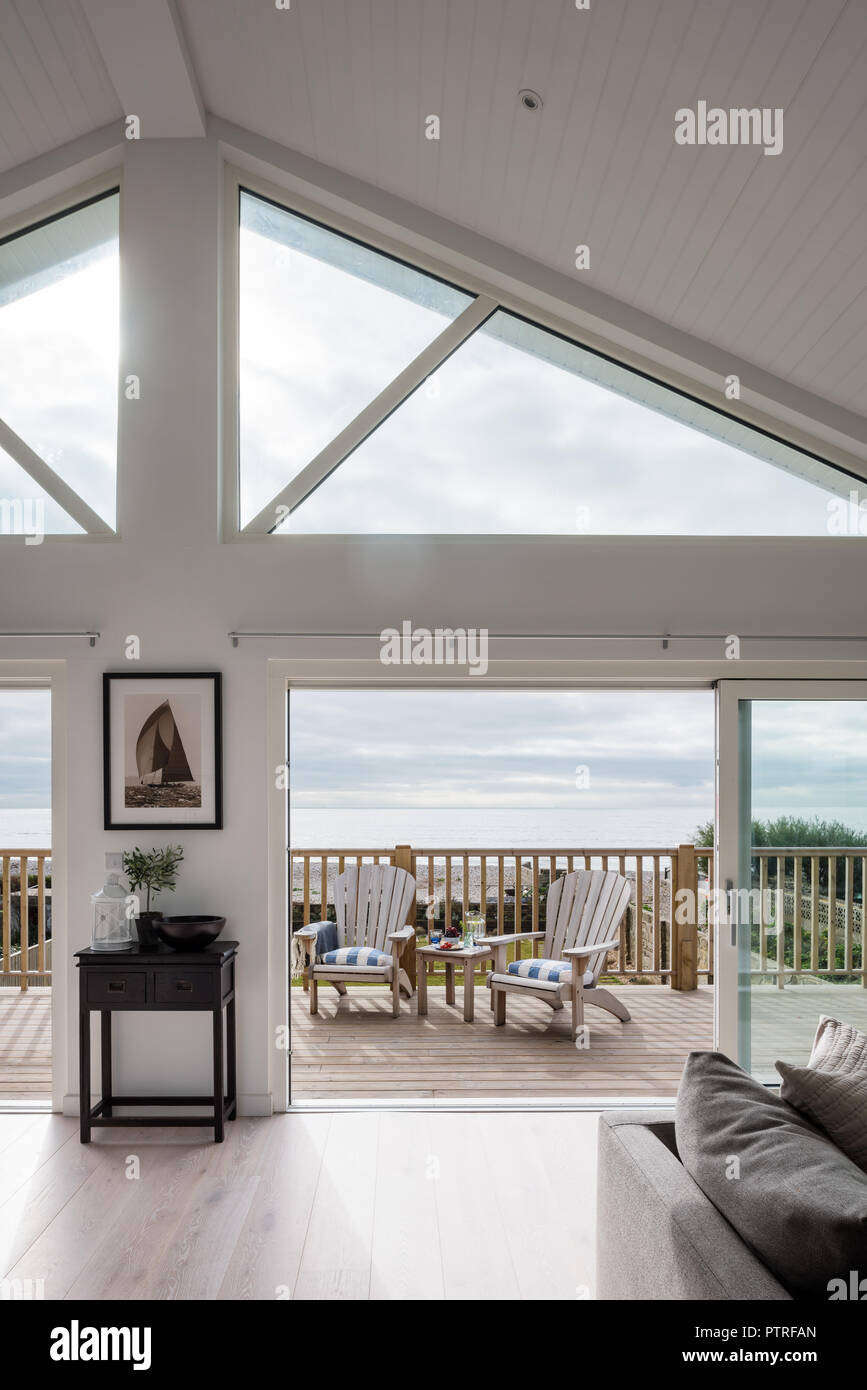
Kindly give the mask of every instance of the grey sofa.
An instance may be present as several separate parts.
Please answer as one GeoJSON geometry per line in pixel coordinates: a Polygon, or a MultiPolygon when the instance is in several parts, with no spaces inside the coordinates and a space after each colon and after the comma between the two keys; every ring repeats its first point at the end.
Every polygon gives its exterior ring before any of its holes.
{"type": "Polygon", "coordinates": [[[674,1110],[606,1112],[600,1116],[598,1144],[597,1251],[597,1298],[604,1300],[790,1300],[790,1295],[744,1242],[688,1174],[678,1158],[675,1141],[674,1110]]]}

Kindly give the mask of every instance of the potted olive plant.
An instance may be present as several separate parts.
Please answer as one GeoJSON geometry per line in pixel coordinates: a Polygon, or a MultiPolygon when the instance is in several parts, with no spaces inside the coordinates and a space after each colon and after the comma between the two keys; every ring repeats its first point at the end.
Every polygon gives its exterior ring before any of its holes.
{"type": "Polygon", "coordinates": [[[161,849],[155,848],[148,852],[137,848],[123,853],[123,867],[133,893],[143,888],[146,892],[146,910],[137,914],[136,921],[139,944],[151,946],[159,943],[152,923],[162,919],[162,912],[151,909],[151,897],[163,891],[174,891],[178,868],[184,857],[183,847],[176,845],[161,849]]]}

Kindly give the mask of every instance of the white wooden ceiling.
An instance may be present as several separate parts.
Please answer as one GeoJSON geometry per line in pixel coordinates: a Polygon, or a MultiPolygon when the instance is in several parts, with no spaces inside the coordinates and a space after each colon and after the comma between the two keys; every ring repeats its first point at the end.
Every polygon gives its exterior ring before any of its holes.
{"type": "MultiPolygon", "coordinates": [[[[867,0],[591,0],[589,12],[566,0],[292,0],[287,10],[267,0],[177,0],[180,22],[204,105],[209,111],[414,202],[551,266],[820,396],[864,414],[867,341],[867,0]],[[703,99],[713,106],[784,107],[784,150],[775,158],[754,147],[683,147],[673,140],[675,110],[703,99]],[[524,86],[542,94],[542,112],[530,115],[517,101],[524,86]],[[574,247],[589,244],[590,270],[574,270],[574,247]],[[425,117],[440,116],[440,141],[424,139],[425,117]]],[[[120,114],[77,0],[0,0],[0,157],[13,162],[120,114]]]]}
{"type": "Polygon", "coordinates": [[[237,0],[180,0],[180,11],[205,103],[215,113],[415,202],[552,266],[574,273],[575,245],[591,247],[587,283],[832,400],[863,411],[867,349],[867,9],[864,0],[595,0],[579,12],[571,0],[292,0],[288,11],[237,0]],[[682,147],[673,143],[674,112],[703,98],[711,105],[784,107],[784,151],[776,158],[749,147],[682,147]],[[544,109],[534,116],[519,106],[518,91],[526,86],[542,94],[544,109]],[[424,139],[424,117],[441,117],[440,141],[424,139]]]}
{"type": "Polygon", "coordinates": [[[79,0],[0,0],[0,171],[9,169],[121,117],[123,112],[96,41],[87,22],[79,0]]]}

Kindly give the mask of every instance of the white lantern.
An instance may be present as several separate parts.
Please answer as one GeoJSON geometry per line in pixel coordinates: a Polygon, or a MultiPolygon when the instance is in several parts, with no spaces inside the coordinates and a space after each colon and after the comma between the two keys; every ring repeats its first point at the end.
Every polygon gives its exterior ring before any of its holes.
{"type": "Polygon", "coordinates": [[[117,951],[129,949],[134,945],[130,921],[126,912],[126,894],[120,883],[118,873],[107,870],[103,888],[92,896],[92,927],[91,948],[98,951],[117,951]]]}

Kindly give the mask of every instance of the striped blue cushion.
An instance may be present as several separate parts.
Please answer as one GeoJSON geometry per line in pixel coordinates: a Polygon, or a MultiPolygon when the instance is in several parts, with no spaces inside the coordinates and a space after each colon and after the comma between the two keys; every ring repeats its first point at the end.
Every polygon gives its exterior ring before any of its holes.
{"type": "Polygon", "coordinates": [[[382,966],[392,963],[392,956],[375,948],[367,947],[345,947],[327,952],[322,958],[324,964],[344,966],[382,966]]]}
{"type": "Polygon", "coordinates": [[[507,968],[509,974],[532,979],[547,980],[555,982],[564,982],[571,981],[571,967],[567,962],[540,958],[530,958],[509,963],[507,968]]]}

